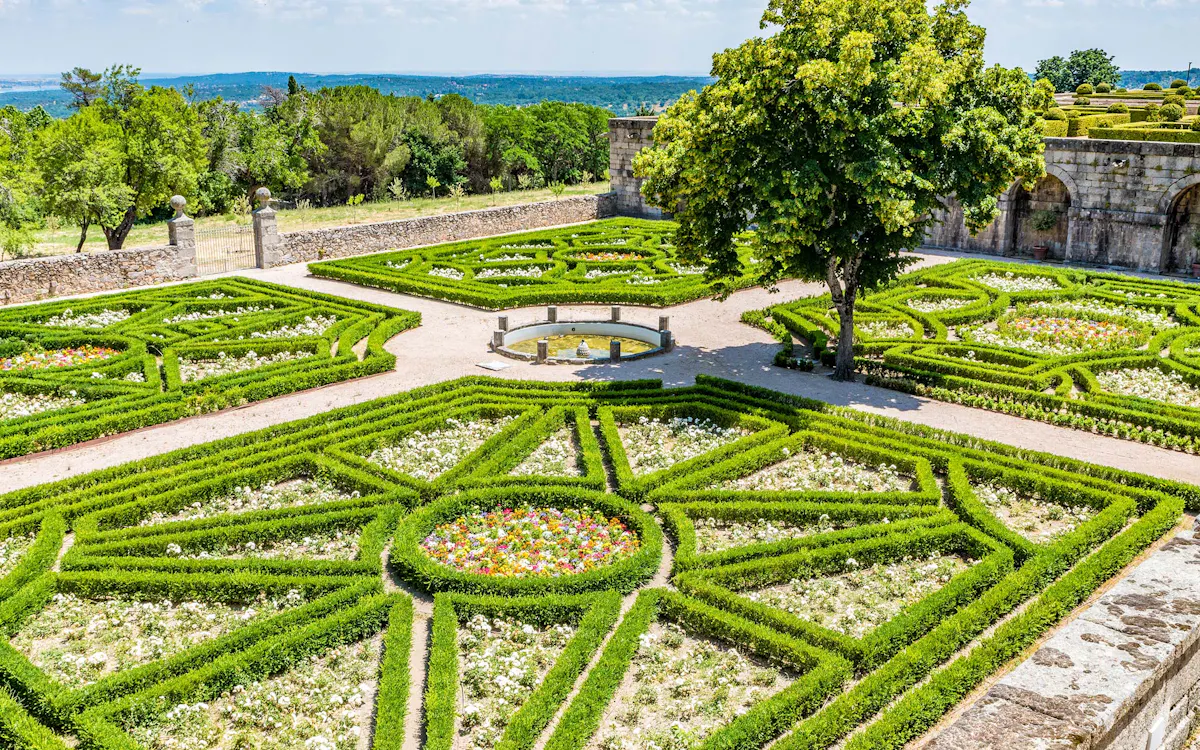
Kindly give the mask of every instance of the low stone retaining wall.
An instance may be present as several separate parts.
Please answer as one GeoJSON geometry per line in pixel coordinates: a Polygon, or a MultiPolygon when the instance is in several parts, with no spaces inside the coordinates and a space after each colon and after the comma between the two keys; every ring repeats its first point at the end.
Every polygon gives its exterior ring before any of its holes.
{"type": "Polygon", "coordinates": [[[1196,722],[1196,709],[1200,702],[1200,545],[1195,530],[1181,533],[1137,566],[1131,573],[1041,645],[1033,655],[1001,679],[951,725],[918,746],[923,750],[998,750],[1002,748],[1056,748],[1120,750],[1181,750],[1196,722]]]}
{"type": "Polygon", "coordinates": [[[195,276],[194,258],[179,252],[180,247],[160,246],[26,259],[0,262],[0,303],[7,304],[31,301],[56,296],[118,290],[130,287],[182,280],[195,276]]]}
{"type": "Polygon", "coordinates": [[[280,235],[280,252],[278,264],[304,262],[483,237],[532,229],[584,222],[615,215],[615,202],[611,194],[565,198],[560,200],[493,208],[370,224],[284,233],[280,235]]]}

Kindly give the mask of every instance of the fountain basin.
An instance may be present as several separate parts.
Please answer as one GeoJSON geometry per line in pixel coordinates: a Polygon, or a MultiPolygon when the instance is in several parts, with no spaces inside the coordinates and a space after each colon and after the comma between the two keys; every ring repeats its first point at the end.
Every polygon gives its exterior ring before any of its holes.
{"type": "Polygon", "coordinates": [[[590,364],[609,360],[609,343],[613,338],[621,341],[621,360],[639,359],[664,352],[662,345],[664,333],[650,327],[626,322],[577,321],[573,322],[545,322],[517,327],[503,332],[503,343],[493,348],[498,354],[519,360],[537,361],[537,341],[545,339],[550,341],[548,362],[564,364],[590,364]],[[578,349],[581,341],[587,341],[589,356],[580,356],[578,349]]]}

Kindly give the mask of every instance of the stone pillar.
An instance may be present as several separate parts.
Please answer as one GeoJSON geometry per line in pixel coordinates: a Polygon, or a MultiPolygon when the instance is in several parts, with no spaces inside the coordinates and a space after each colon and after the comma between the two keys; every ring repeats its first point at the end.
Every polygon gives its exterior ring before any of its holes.
{"type": "Polygon", "coordinates": [[[498,327],[499,331],[508,331],[509,328],[508,317],[507,315],[498,316],[498,327]]]}
{"type": "Polygon", "coordinates": [[[621,310],[620,306],[611,306],[611,322],[620,322],[621,318],[621,310]]]}
{"type": "Polygon", "coordinates": [[[182,195],[175,195],[170,199],[170,204],[175,213],[175,217],[168,221],[169,244],[176,248],[176,256],[178,267],[178,272],[181,277],[198,276],[194,221],[185,214],[186,200],[182,195]]]}
{"type": "Polygon", "coordinates": [[[505,330],[498,330],[493,332],[492,346],[493,350],[497,350],[504,345],[505,330]]]}
{"type": "Polygon", "coordinates": [[[556,306],[547,306],[547,318],[548,322],[552,323],[556,323],[558,320],[558,311],[556,306]]]}
{"type": "Polygon", "coordinates": [[[619,362],[621,359],[621,341],[614,339],[610,341],[610,346],[609,353],[611,362],[619,362]]]}
{"type": "Polygon", "coordinates": [[[268,188],[262,187],[257,190],[255,196],[261,207],[253,212],[253,225],[256,261],[256,268],[270,268],[281,264],[283,246],[278,231],[276,212],[270,206],[271,193],[268,188]]]}
{"type": "Polygon", "coordinates": [[[669,316],[659,316],[658,323],[658,330],[661,332],[669,329],[669,316]]]}
{"type": "Polygon", "coordinates": [[[660,347],[666,352],[672,351],[674,343],[672,334],[670,330],[662,330],[660,333],[660,347]]]}
{"type": "Polygon", "coordinates": [[[536,361],[539,363],[545,363],[548,358],[548,346],[549,342],[545,339],[542,339],[537,342],[537,350],[536,361]]]}

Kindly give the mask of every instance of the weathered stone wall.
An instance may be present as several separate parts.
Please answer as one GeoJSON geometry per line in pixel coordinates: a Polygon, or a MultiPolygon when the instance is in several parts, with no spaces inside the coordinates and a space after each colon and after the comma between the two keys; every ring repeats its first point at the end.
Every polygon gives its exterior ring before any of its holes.
{"type": "Polygon", "coordinates": [[[538,228],[583,222],[615,215],[615,203],[611,194],[592,196],[580,196],[551,201],[370,224],[284,233],[280,235],[279,263],[284,264],[347,256],[489,236],[538,228]]]}
{"type": "Polygon", "coordinates": [[[0,262],[0,303],[9,304],[36,300],[54,296],[117,290],[135,286],[156,284],[186,279],[195,276],[194,251],[190,257],[178,247],[162,246],[75,254],[0,262]]]}
{"type": "Polygon", "coordinates": [[[658,117],[632,117],[628,118],[613,118],[609,119],[610,159],[610,173],[612,189],[616,204],[616,211],[619,215],[657,219],[665,217],[661,210],[647,205],[640,191],[643,181],[633,176],[632,161],[638,152],[653,143],[652,132],[658,117]]]}

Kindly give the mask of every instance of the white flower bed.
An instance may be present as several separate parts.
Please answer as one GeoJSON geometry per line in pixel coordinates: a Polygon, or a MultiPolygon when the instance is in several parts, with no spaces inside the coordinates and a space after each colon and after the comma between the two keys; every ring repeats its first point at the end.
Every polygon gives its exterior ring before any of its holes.
{"type": "Polygon", "coordinates": [[[723,490],[759,491],[817,491],[872,492],[904,491],[912,489],[913,481],[899,473],[896,466],[881,464],[873,468],[857,461],[846,459],[834,452],[806,449],[746,476],[721,482],[716,487],[723,490]]]}
{"type": "Polygon", "coordinates": [[[476,271],[474,275],[474,279],[509,278],[537,278],[541,276],[546,272],[547,268],[540,266],[527,266],[523,267],[499,268],[486,268],[476,271]]]}
{"type": "Polygon", "coordinates": [[[518,476],[582,476],[582,470],[580,465],[581,453],[575,429],[570,426],[563,426],[535,449],[533,453],[510,472],[518,476]]]}
{"type": "Polygon", "coordinates": [[[1096,378],[1102,388],[1111,393],[1124,396],[1131,396],[1158,401],[1178,406],[1200,408],[1200,389],[1186,382],[1178,372],[1167,373],[1153,367],[1121,370],[1110,370],[1097,373],[1096,378]]]}
{"type": "Polygon", "coordinates": [[[126,320],[131,317],[131,313],[125,309],[110,310],[106,309],[93,312],[75,314],[70,308],[61,313],[45,320],[43,324],[47,326],[61,327],[100,329],[126,320]]]}
{"type": "Polygon", "coordinates": [[[81,405],[85,403],[83,399],[76,396],[74,391],[69,392],[68,396],[63,397],[44,394],[27,394],[12,392],[0,391],[0,421],[24,417],[55,410],[81,405]]]}
{"type": "Polygon", "coordinates": [[[1046,291],[1058,289],[1059,285],[1056,281],[1048,277],[1040,276],[1023,276],[1008,272],[1001,274],[992,272],[987,274],[975,277],[975,281],[1003,292],[1015,293],[1019,292],[1046,291]]]}
{"type": "Polygon", "coordinates": [[[593,269],[587,271],[584,276],[585,279],[596,279],[622,275],[629,274],[629,270],[623,270],[619,269],[613,270],[593,269]]]}
{"type": "Polygon", "coordinates": [[[299,360],[313,356],[311,352],[300,352],[282,351],[267,355],[260,355],[253,351],[249,351],[241,355],[230,355],[221,351],[216,359],[179,359],[179,371],[182,382],[191,382],[207,378],[232,374],[256,369],[264,366],[299,360]]]}
{"type": "Polygon", "coordinates": [[[863,323],[857,326],[862,333],[871,338],[882,339],[905,338],[911,338],[916,335],[914,330],[910,324],[885,321],[872,321],[863,323]]]}
{"type": "Polygon", "coordinates": [[[798,524],[762,519],[744,523],[714,518],[699,518],[694,520],[697,553],[709,554],[754,544],[771,543],[801,538],[813,535],[856,526],[854,521],[834,521],[827,515],[822,515],[815,522],[798,524]]]}
{"type": "Polygon", "coordinates": [[[916,298],[906,302],[906,306],[915,311],[928,314],[935,313],[944,312],[961,308],[970,304],[976,300],[961,298],[916,298]]]}
{"type": "Polygon", "coordinates": [[[232,559],[289,560],[352,561],[358,557],[360,532],[356,530],[340,530],[331,532],[315,532],[298,539],[283,539],[264,542],[228,543],[215,550],[204,550],[188,554],[176,544],[168,545],[167,556],[189,559],[232,559]]]}
{"type": "Polygon", "coordinates": [[[238,487],[230,494],[210,498],[193,503],[183,510],[173,513],[157,512],[142,520],[139,525],[146,526],[173,522],[198,520],[224,514],[239,514],[263,510],[273,510],[321,504],[357,498],[359,493],[344,494],[325,480],[298,479],[276,484],[269,484],[256,488],[248,486],[238,487]]]}
{"type": "Polygon", "coordinates": [[[499,246],[500,249],[530,249],[539,250],[553,247],[553,242],[528,242],[521,244],[504,244],[499,246]]]}
{"type": "Polygon", "coordinates": [[[645,286],[648,285],[655,285],[661,283],[661,280],[656,278],[639,275],[635,275],[626,282],[633,285],[645,286]]]}
{"type": "Polygon", "coordinates": [[[321,656],[304,660],[281,674],[259,682],[236,686],[212,701],[177,705],[152,721],[125,728],[136,741],[150,750],[356,750],[369,737],[373,706],[371,700],[376,690],[381,649],[376,639],[333,648],[321,656]]]}
{"type": "Polygon", "coordinates": [[[241,316],[256,314],[270,311],[275,308],[271,305],[262,306],[252,305],[229,310],[225,309],[216,310],[200,311],[178,315],[163,321],[167,324],[172,324],[188,322],[194,322],[232,317],[235,322],[241,316]]]}
{"type": "Polygon", "coordinates": [[[1096,510],[1090,506],[1082,505],[1069,507],[1020,494],[1009,488],[990,484],[972,487],[977,498],[984,505],[1008,528],[1035,543],[1048,543],[1073,530],[1096,514],[1096,510]]]}
{"type": "Polygon", "coordinates": [[[1084,314],[1089,313],[1124,318],[1159,330],[1177,327],[1179,324],[1167,313],[1151,309],[1115,304],[1109,304],[1096,300],[1064,300],[1036,302],[1028,306],[1032,309],[1043,310],[1056,310],[1065,309],[1084,314]]]}
{"type": "Polygon", "coordinates": [[[591,750],[690,750],[701,745],[704,738],[794,682],[795,677],[756,657],[749,657],[723,643],[693,637],[674,624],[665,625],[655,622],[641,638],[630,668],[601,721],[600,729],[587,747],[591,750]]]}
{"type": "Polygon", "coordinates": [[[799,618],[853,637],[861,637],[874,628],[896,616],[903,608],[919,601],[948,583],[954,576],[968,569],[969,563],[961,557],[936,554],[926,559],[907,559],[895,563],[859,568],[852,557],[848,564],[855,570],[837,575],[799,580],[750,592],[745,595],[753,601],[791,613],[799,618]]]}
{"type": "Polygon", "coordinates": [[[11,536],[0,540],[0,579],[9,574],[18,564],[34,542],[35,534],[25,535],[11,536]]]}
{"type": "MultiPolygon", "coordinates": [[[[249,334],[251,339],[274,339],[304,337],[320,337],[330,328],[337,324],[337,318],[333,316],[323,316],[319,315],[316,317],[306,316],[302,322],[265,332],[256,331],[249,334]]],[[[238,336],[239,340],[245,336],[238,336]]]]}
{"type": "Polygon", "coordinates": [[[513,262],[530,260],[534,258],[535,256],[528,254],[508,254],[489,259],[489,262],[513,262]]]}
{"type": "Polygon", "coordinates": [[[751,433],[738,427],[725,428],[706,418],[674,417],[668,420],[652,419],[642,416],[637,423],[618,425],[618,431],[632,470],[636,473],[647,473],[669,468],[678,463],[704,454],[740,439],[751,433]]]}
{"type": "Polygon", "coordinates": [[[130,382],[143,383],[147,381],[144,373],[139,371],[131,372],[124,376],[123,381],[130,382]]]}
{"type": "MultiPolygon", "coordinates": [[[[428,275],[456,281],[461,280],[465,277],[465,273],[458,269],[446,267],[435,267],[428,270],[428,275]]],[[[407,264],[399,264],[388,263],[389,266],[397,268],[406,266],[407,264]]]]}
{"type": "Polygon", "coordinates": [[[994,322],[974,329],[966,327],[957,329],[957,334],[960,339],[966,342],[984,345],[1021,350],[1028,353],[1050,356],[1068,356],[1085,351],[1085,347],[1065,341],[1050,341],[1038,338],[1032,333],[1022,335],[1015,332],[1008,333],[997,330],[994,322]]]}
{"type": "Polygon", "coordinates": [[[511,422],[514,417],[506,416],[499,419],[466,422],[450,419],[447,427],[429,433],[415,432],[402,438],[398,444],[377,449],[368,456],[368,460],[390,469],[427,481],[431,481],[453,467],[511,422]]]}
{"type": "Polygon", "coordinates": [[[490,750],[497,744],[512,717],[548,673],[574,633],[573,626],[560,624],[547,628],[540,628],[514,620],[476,615],[458,629],[458,641],[461,675],[459,740],[455,746],[490,750]]]}
{"type": "Polygon", "coordinates": [[[682,275],[695,275],[704,274],[708,269],[703,265],[691,265],[676,263],[670,263],[669,266],[675,273],[682,275]]]}
{"type": "Polygon", "coordinates": [[[303,594],[295,590],[276,598],[262,597],[252,605],[242,606],[205,602],[146,602],[128,598],[80,599],[65,593],[56,594],[44,609],[29,619],[11,639],[11,643],[52,679],[69,687],[76,688],[91,684],[104,676],[168,657],[304,602],[303,594]]]}

